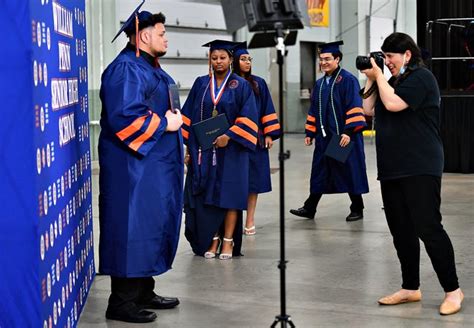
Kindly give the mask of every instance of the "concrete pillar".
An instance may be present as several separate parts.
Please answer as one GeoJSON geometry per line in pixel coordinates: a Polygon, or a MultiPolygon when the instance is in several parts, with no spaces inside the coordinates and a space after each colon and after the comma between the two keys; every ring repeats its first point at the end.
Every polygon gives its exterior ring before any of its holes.
{"type": "Polygon", "coordinates": [[[117,55],[117,51],[114,44],[110,44],[112,40],[119,28],[120,22],[116,19],[115,0],[108,0],[100,1],[86,0],[86,15],[88,51],[88,78],[89,90],[88,94],[89,102],[90,133],[92,160],[97,160],[97,143],[100,130],[98,123],[100,118],[101,106],[99,95],[101,74],[106,67],[117,55]]]}

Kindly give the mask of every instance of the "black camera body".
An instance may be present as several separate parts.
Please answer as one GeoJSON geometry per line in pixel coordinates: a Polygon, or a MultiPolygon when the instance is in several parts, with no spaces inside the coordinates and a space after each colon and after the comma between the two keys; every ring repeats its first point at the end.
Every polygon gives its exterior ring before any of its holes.
{"type": "Polygon", "coordinates": [[[378,67],[380,67],[382,71],[384,70],[385,54],[384,56],[383,52],[378,51],[376,52],[372,52],[367,56],[357,56],[356,59],[356,68],[359,70],[363,70],[372,68],[372,64],[371,63],[370,58],[374,58],[375,61],[378,67]]]}

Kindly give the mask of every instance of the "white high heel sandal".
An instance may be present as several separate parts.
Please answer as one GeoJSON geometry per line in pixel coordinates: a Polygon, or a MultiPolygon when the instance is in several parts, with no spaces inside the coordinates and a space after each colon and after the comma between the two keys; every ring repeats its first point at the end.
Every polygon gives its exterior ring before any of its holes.
{"type": "MultiPolygon", "coordinates": [[[[232,259],[232,252],[230,253],[222,253],[219,255],[219,259],[222,260],[227,260],[232,259]]],[[[232,248],[234,246],[233,239],[234,238],[225,238],[224,236],[223,241],[224,242],[229,242],[232,244],[232,248]]]]}
{"type": "MultiPolygon", "coordinates": [[[[212,259],[216,257],[216,252],[213,252],[207,251],[204,253],[204,257],[207,259],[212,259]]],[[[216,250],[217,251],[219,248],[220,244],[220,240],[219,236],[214,236],[212,241],[219,240],[216,250]]]]}
{"type": "Polygon", "coordinates": [[[250,228],[244,227],[244,235],[251,236],[252,236],[256,234],[256,229],[254,224],[253,226],[249,227],[250,228]]]}

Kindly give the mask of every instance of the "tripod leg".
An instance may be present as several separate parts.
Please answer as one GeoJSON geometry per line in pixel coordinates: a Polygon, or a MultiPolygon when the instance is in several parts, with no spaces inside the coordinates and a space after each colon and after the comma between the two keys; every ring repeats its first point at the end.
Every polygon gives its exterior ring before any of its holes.
{"type": "Polygon", "coordinates": [[[287,326],[288,324],[291,328],[295,328],[295,324],[292,321],[290,316],[276,316],[274,321],[270,327],[271,328],[275,328],[279,322],[281,322],[281,326],[282,328],[286,328],[289,326],[287,326]]]}
{"type": "Polygon", "coordinates": [[[288,318],[288,322],[290,326],[290,327],[295,328],[295,324],[291,321],[291,318],[288,318]]]}
{"type": "Polygon", "coordinates": [[[271,328],[275,328],[277,324],[279,321],[278,317],[277,319],[276,317],[275,319],[271,326],[269,327],[271,328]]]}

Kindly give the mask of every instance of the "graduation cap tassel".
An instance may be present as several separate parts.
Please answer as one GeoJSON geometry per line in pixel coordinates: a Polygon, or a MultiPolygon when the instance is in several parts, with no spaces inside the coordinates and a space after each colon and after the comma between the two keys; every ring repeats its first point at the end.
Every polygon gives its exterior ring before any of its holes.
{"type": "Polygon", "coordinates": [[[209,77],[212,77],[212,73],[211,60],[211,52],[209,49],[208,57],[209,73],[209,77]]]}
{"type": "Polygon", "coordinates": [[[136,52],[136,56],[137,58],[140,57],[139,46],[139,22],[138,15],[139,14],[135,13],[135,34],[136,52]]]}

